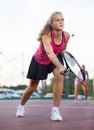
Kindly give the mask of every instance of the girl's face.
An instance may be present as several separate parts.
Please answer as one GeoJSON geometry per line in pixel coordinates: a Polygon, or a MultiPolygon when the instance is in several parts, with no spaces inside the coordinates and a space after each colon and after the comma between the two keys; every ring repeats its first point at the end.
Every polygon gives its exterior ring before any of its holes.
{"type": "Polygon", "coordinates": [[[54,30],[58,31],[62,31],[62,30],[64,26],[64,19],[62,14],[55,14],[53,17],[53,19],[51,25],[53,29],[54,30]]]}

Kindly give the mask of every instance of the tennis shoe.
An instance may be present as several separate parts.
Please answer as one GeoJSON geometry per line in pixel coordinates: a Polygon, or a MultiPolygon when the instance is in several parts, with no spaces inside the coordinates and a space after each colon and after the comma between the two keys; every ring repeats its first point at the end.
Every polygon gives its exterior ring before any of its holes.
{"type": "Polygon", "coordinates": [[[23,117],[25,112],[24,110],[24,106],[18,106],[16,114],[16,117],[23,117]]]}
{"type": "Polygon", "coordinates": [[[62,121],[63,120],[61,115],[60,114],[59,110],[52,110],[51,115],[51,120],[56,121],[62,121]]]}

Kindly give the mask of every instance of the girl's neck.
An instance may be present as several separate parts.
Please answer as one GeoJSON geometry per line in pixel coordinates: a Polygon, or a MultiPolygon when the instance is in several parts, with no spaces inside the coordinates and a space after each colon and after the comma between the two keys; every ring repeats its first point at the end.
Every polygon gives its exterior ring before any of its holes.
{"type": "Polygon", "coordinates": [[[56,38],[60,38],[62,35],[62,31],[53,31],[54,37],[56,38]]]}
{"type": "Polygon", "coordinates": [[[57,33],[57,31],[53,31],[54,41],[54,42],[56,45],[60,45],[62,41],[62,31],[58,31],[57,33]]]}

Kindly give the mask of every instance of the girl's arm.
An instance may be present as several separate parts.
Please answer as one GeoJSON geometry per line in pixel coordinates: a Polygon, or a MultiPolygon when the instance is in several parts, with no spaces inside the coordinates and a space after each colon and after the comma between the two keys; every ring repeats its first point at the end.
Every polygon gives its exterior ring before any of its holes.
{"type": "Polygon", "coordinates": [[[42,36],[42,40],[44,47],[45,50],[49,58],[54,65],[57,66],[58,69],[60,69],[60,72],[64,70],[65,70],[65,68],[59,61],[57,57],[53,51],[53,49],[51,45],[51,37],[49,33],[48,35],[44,35],[42,36]]]}

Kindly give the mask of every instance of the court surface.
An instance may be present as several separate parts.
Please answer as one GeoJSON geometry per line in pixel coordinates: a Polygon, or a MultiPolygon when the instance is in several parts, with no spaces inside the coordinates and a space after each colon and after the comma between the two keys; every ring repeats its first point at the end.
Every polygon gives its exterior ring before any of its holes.
{"type": "Polygon", "coordinates": [[[60,111],[64,119],[65,120],[61,122],[51,121],[50,118],[50,114],[52,106],[52,99],[46,100],[45,98],[44,100],[40,99],[34,99],[27,101],[25,108],[25,116],[21,118],[22,117],[18,118],[15,115],[17,107],[19,103],[19,100],[0,100],[0,130],[94,130],[94,101],[84,102],[86,101],[80,101],[80,100],[76,103],[75,104],[73,100],[61,100],[61,102],[60,111]]]}

